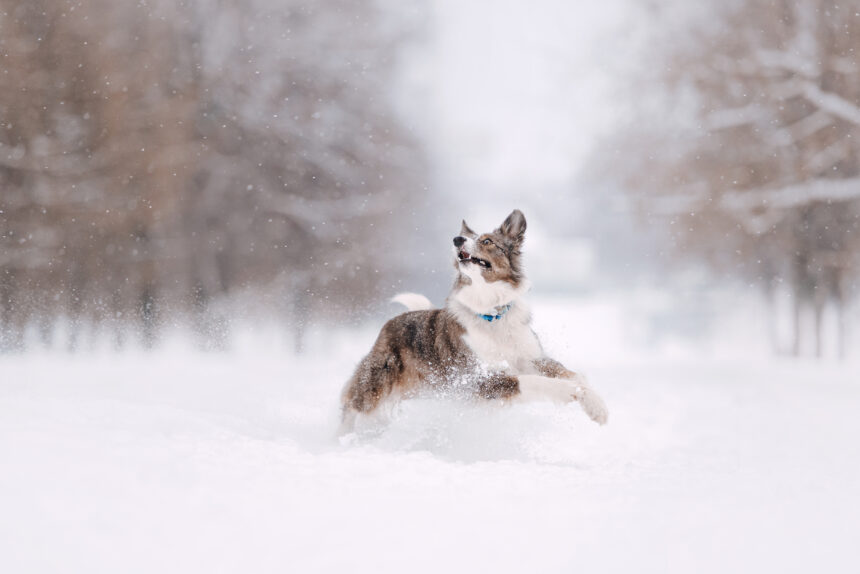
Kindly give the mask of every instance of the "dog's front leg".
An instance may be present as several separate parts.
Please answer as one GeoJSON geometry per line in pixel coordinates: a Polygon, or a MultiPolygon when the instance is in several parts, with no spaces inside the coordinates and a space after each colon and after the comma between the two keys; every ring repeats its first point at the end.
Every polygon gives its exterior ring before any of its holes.
{"type": "Polygon", "coordinates": [[[561,363],[548,357],[544,357],[534,361],[533,364],[535,368],[541,375],[552,378],[574,380],[580,375],[568,369],[561,363]]]}
{"type": "Polygon", "coordinates": [[[513,376],[502,373],[490,373],[478,376],[476,388],[478,395],[485,399],[508,399],[514,397],[521,391],[518,378],[513,376]]]}
{"type": "Polygon", "coordinates": [[[586,413],[591,419],[600,424],[605,424],[608,419],[608,410],[602,398],[592,389],[583,375],[570,371],[557,361],[549,358],[542,358],[533,363],[540,375],[522,375],[518,376],[521,395],[524,400],[551,400],[564,403],[575,400],[579,402],[586,413]]]}

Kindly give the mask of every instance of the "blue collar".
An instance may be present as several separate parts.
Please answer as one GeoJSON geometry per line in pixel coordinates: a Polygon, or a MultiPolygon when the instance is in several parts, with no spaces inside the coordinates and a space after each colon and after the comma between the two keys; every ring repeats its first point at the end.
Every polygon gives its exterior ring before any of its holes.
{"type": "MultiPolygon", "coordinates": [[[[510,309],[513,304],[509,303],[501,307],[501,310],[496,315],[484,314],[477,314],[477,318],[478,317],[487,321],[488,322],[492,322],[496,320],[500,320],[510,309]]],[[[496,308],[498,311],[499,307],[496,308]]]]}

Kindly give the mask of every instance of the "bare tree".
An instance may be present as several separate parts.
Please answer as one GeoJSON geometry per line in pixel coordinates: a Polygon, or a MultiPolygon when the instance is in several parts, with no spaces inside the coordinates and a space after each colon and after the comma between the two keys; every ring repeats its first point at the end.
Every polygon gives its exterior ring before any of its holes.
{"type": "Polygon", "coordinates": [[[59,0],[36,0],[27,3],[0,1],[0,125],[0,347],[21,348],[27,326],[37,322],[48,339],[56,316],[67,316],[72,329],[69,345],[77,346],[82,325],[113,327],[118,345],[134,323],[145,345],[153,345],[162,324],[188,315],[204,338],[223,338],[226,318],[212,306],[248,289],[281,294],[270,299],[299,336],[305,320],[371,299],[378,283],[397,272],[392,263],[366,247],[392,249],[392,238],[405,222],[395,214],[420,193],[423,162],[420,148],[401,125],[389,98],[398,48],[415,30],[391,25],[375,1],[275,2],[270,0],[125,3],[97,0],[72,7],[59,0]]]}
{"type": "Polygon", "coordinates": [[[860,253],[860,141],[860,66],[854,48],[860,44],[860,2],[787,1],[712,4],[711,19],[687,36],[666,38],[660,48],[661,72],[651,79],[653,87],[668,88],[672,117],[667,121],[645,121],[608,144],[624,162],[624,183],[645,214],[667,226],[677,251],[706,260],[716,271],[756,284],[771,296],[781,284],[790,287],[795,307],[792,353],[800,353],[803,308],[813,309],[816,355],[822,355],[821,324],[824,306],[832,303],[840,313],[840,353],[844,353],[844,316],[860,253]]]}

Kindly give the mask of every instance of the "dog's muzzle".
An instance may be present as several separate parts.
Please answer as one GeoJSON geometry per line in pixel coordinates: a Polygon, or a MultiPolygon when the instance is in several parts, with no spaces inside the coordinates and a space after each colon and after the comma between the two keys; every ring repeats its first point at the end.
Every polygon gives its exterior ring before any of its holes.
{"type": "Polygon", "coordinates": [[[486,269],[492,268],[489,261],[471,255],[464,247],[467,241],[466,237],[458,236],[453,239],[454,246],[457,251],[458,260],[460,264],[470,263],[474,263],[486,269]]]}

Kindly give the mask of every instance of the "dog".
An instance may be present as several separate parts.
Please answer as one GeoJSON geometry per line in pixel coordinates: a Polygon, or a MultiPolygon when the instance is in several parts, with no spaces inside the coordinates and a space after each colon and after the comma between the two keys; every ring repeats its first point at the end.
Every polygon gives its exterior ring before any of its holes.
{"type": "Polygon", "coordinates": [[[388,321],[383,327],[372,349],[361,361],[342,391],[342,420],[340,434],[352,433],[358,414],[373,414],[384,400],[404,398],[426,390],[448,393],[455,392],[487,400],[516,401],[549,400],[562,403],[578,401],[587,415],[599,424],[607,423],[608,412],[603,400],[592,390],[583,376],[569,370],[559,362],[546,356],[531,325],[531,315],[523,297],[530,287],[523,273],[521,252],[526,230],[526,220],[521,210],[514,210],[498,228],[489,233],[477,234],[463,220],[460,234],[453,238],[454,260],[457,276],[444,308],[434,310],[425,296],[409,293],[400,294],[393,300],[407,306],[408,311],[388,321]]]}

